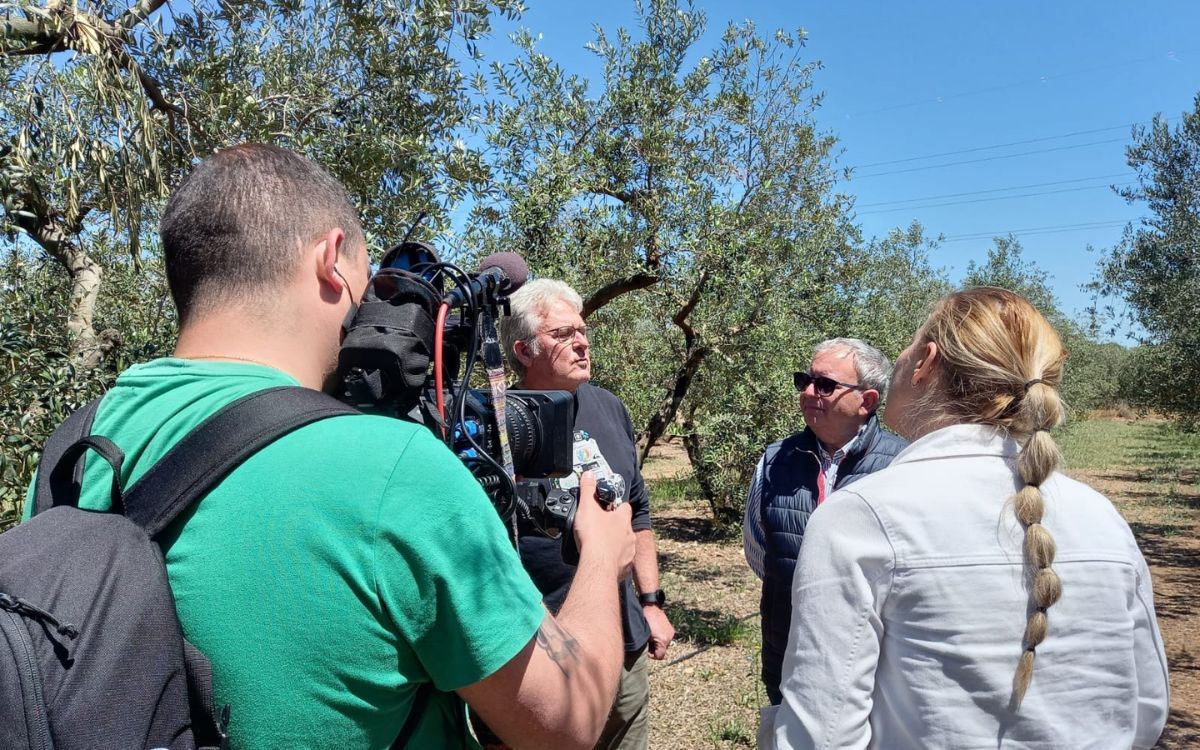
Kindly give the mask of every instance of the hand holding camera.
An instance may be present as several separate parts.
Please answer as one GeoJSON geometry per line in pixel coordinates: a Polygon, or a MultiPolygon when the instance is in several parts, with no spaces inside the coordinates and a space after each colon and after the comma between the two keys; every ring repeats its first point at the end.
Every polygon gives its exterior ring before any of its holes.
{"type": "Polygon", "coordinates": [[[635,539],[631,524],[632,509],[628,503],[616,504],[610,500],[607,505],[602,503],[597,492],[597,481],[593,472],[587,471],[581,475],[573,525],[573,535],[564,539],[564,551],[569,543],[577,546],[579,559],[587,558],[590,564],[602,564],[610,560],[617,566],[618,579],[624,578],[632,566],[635,550],[635,539]]]}

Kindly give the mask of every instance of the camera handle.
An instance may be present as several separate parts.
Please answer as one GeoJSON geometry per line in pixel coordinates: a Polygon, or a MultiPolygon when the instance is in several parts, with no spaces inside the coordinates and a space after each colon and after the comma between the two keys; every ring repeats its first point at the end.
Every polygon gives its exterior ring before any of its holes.
{"type": "Polygon", "coordinates": [[[565,563],[576,566],[579,561],[579,550],[574,534],[573,527],[579,499],[577,488],[565,490],[548,488],[544,485],[535,484],[535,493],[543,496],[532,500],[531,509],[539,511],[544,521],[544,526],[558,531],[561,539],[562,558],[565,563]]]}
{"type": "Polygon", "coordinates": [[[578,494],[573,494],[569,503],[569,509],[565,521],[565,528],[562,541],[562,557],[564,562],[573,566],[578,565],[580,558],[580,552],[574,532],[574,522],[579,500],[578,494]]]}
{"type": "MultiPolygon", "coordinates": [[[[568,490],[551,489],[547,492],[542,508],[546,518],[552,526],[561,529],[561,538],[562,558],[565,563],[572,565],[579,565],[580,551],[574,533],[574,522],[580,500],[579,490],[577,486],[568,490]]],[[[596,491],[596,501],[607,508],[615,502],[618,497],[617,490],[608,480],[602,479],[597,482],[596,491]]]]}

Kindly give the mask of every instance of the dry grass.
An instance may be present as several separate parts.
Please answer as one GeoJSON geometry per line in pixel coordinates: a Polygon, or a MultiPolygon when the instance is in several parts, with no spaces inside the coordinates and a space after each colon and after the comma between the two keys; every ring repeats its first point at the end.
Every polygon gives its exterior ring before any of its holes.
{"type": "Polygon", "coordinates": [[[758,612],[759,582],[745,565],[739,541],[724,538],[709,525],[707,507],[682,505],[660,510],[655,519],[663,589],[669,592],[668,612],[677,630],[677,639],[664,662],[651,664],[653,748],[753,747],[759,707],[767,702],[758,677],[759,621],[758,612]]]}

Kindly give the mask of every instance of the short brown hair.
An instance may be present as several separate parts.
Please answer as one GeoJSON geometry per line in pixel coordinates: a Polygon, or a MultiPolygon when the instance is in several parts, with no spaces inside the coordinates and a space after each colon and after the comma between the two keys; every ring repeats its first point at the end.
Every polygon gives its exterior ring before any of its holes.
{"type": "Polygon", "coordinates": [[[262,296],[292,274],[302,246],[337,226],[347,236],[340,252],[353,257],[365,245],[359,218],[342,185],[314,162],[283,148],[261,144],[245,144],[220,151],[201,162],[183,181],[169,199],[160,224],[168,284],[182,323],[237,296],[262,296]]]}

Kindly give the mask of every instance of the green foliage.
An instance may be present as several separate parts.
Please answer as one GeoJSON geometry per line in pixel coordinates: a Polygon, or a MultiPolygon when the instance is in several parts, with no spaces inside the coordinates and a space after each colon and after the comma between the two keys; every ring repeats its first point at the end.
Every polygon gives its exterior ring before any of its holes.
{"type": "Polygon", "coordinates": [[[694,474],[689,473],[684,476],[647,481],[647,489],[650,495],[652,508],[655,512],[676,507],[693,506],[698,500],[702,501],[699,487],[695,480],[694,474]]]}
{"type": "MultiPolygon", "coordinates": [[[[120,263],[114,263],[106,294],[96,314],[109,354],[103,367],[79,373],[71,363],[67,333],[61,322],[61,312],[68,304],[68,288],[61,283],[60,271],[49,261],[8,249],[0,278],[0,435],[4,435],[0,448],[0,529],[16,520],[35,469],[38,455],[47,435],[72,411],[104,391],[125,366],[168,352],[172,340],[173,314],[166,300],[165,286],[156,263],[148,262],[139,273],[120,263]]],[[[96,256],[106,259],[116,251],[97,243],[96,256]]]]}
{"type": "Polygon", "coordinates": [[[887,236],[856,244],[856,263],[861,273],[841,291],[847,298],[847,303],[834,309],[842,314],[831,322],[829,336],[846,336],[859,338],[879,349],[893,359],[911,343],[917,328],[925,319],[936,301],[952,290],[944,270],[930,265],[929,254],[937,242],[926,236],[923,227],[916,221],[908,227],[891,231],[887,236]]]}
{"type": "Polygon", "coordinates": [[[640,432],[654,440],[666,429],[683,434],[699,485],[718,518],[737,519],[753,463],[766,444],[798,427],[790,374],[822,338],[857,333],[876,339],[872,317],[886,320],[888,348],[895,354],[911,337],[911,313],[944,290],[944,278],[927,267],[920,230],[864,246],[848,219],[848,199],[834,191],[833,137],[818,130],[812,116],[821,99],[811,79],[819,64],[804,58],[804,33],[761,35],[750,22],[729,26],[714,50],[696,50],[707,21],[703,13],[672,0],[646,0],[638,3],[639,29],[599,30],[589,48],[603,62],[602,80],[594,84],[574,75],[537,50],[533,35],[517,36],[521,56],[509,65],[492,64],[492,76],[501,99],[488,106],[488,140],[495,154],[493,187],[474,207],[467,237],[480,252],[516,248],[539,275],[566,279],[580,290],[598,333],[593,342],[596,380],[623,397],[640,432]],[[900,282],[913,285],[893,295],[900,282]]]}
{"type": "Polygon", "coordinates": [[[1143,331],[1143,342],[1125,379],[1130,387],[1125,392],[1137,406],[1161,410],[1193,425],[1200,416],[1200,329],[1195,325],[1200,313],[1200,95],[1196,96],[1193,107],[1173,129],[1160,114],[1150,126],[1134,128],[1133,143],[1127,150],[1127,162],[1137,173],[1138,185],[1118,192],[1131,203],[1145,203],[1151,214],[1138,225],[1128,227],[1122,241],[1101,259],[1094,289],[1111,303],[1099,311],[1110,322],[1134,324],[1143,331]],[[1123,310],[1114,298],[1128,305],[1123,310]]]}
{"type": "Polygon", "coordinates": [[[3,441],[0,445],[0,530],[16,522],[23,506],[25,491],[34,473],[42,442],[57,423],[99,390],[91,383],[80,383],[66,358],[66,334],[54,308],[65,301],[60,287],[45,283],[53,278],[53,272],[24,263],[13,252],[5,261],[3,281],[0,287],[0,431],[3,441]]]}
{"type": "Polygon", "coordinates": [[[738,718],[728,718],[712,724],[708,728],[708,738],[714,747],[754,747],[756,739],[754,729],[738,718]]]}
{"type": "Polygon", "coordinates": [[[1142,344],[1132,349],[1119,374],[1119,388],[1123,399],[1143,414],[1152,410],[1173,416],[1180,427],[1189,430],[1195,430],[1200,422],[1200,412],[1196,411],[1196,397],[1189,384],[1190,368],[1195,364],[1193,360],[1194,353],[1165,342],[1157,344],[1142,344]]]}
{"type": "MultiPolygon", "coordinates": [[[[782,289],[772,303],[782,305],[783,312],[772,312],[768,321],[745,336],[743,346],[722,356],[717,366],[706,369],[696,381],[692,404],[709,411],[707,417],[694,419],[691,443],[700,448],[692,461],[700,461],[701,480],[706,482],[716,518],[739,523],[744,509],[745,494],[757,459],[768,444],[804,427],[790,373],[807,367],[813,346],[826,339],[843,336],[859,337],[893,357],[910,343],[917,327],[932,304],[950,288],[942,272],[929,266],[927,252],[930,245],[918,224],[880,240],[847,246],[845,270],[834,283],[812,285],[803,304],[797,306],[791,295],[794,290],[782,289]]],[[[762,295],[775,297],[769,286],[762,295]]]]}
{"type": "MultiPolygon", "coordinates": [[[[683,349],[682,338],[662,310],[657,307],[653,296],[645,293],[635,293],[622,296],[592,314],[587,322],[595,327],[595,333],[590,336],[593,360],[593,375],[596,381],[620,395],[630,413],[636,428],[644,426],[663,398],[661,384],[670,382],[683,349]]],[[[588,280],[576,279],[581,293],[586,293],[588,280]]],[[[538,270],[541,276],[549,275],[538,270]]]]}
{"type": "Polygon", "coordinates": [[[377,250],[402,235],[420,210],[432,214],[423,234],[446,227],[449,209],[488,178],[481,153],[465,144],[480,113],[467,73],[479,53],[476,42],[489,32],[493,12],[513,18],[522,10],[518,0],[490,0],[372,3],[266,1],[187,3],[143,14],[130,4],[109,0],[82,4],[1,2],[6,21],[0,33],[0,195],[4,208],[0,226],[8,240],[0,336],[3,358],[3,464],[0,468],[0,515],[10,521],[45,435],[65,414],[108,386],[121,368],[171,350],[173,318],[159,266],[155,224],[166,193],[199,158],[239,142],[273,142],[312,156],[342,180],[358,203],[377,250]]]}
{"type": "MultiPolygon", "coordinates": [[[[0,33],[0,194],[10,246],[3,289],[4,443],[0,503],[11,512],[29,479],[32,459],[50,427],[130,364],[170,351],[173,321],[163,284],[154,226],[165,195],[197,159],[236,142],[273,142],[311,155],[342,180],[360,207],[375,251],[401,236],[420,210],[432,216],[418,237],[446,230],[456,206],[472,206],[464,243],[475,254],[517,249],[538,275],[567,279],[587,298],[597,381],[621,395],[646,442],[673,432],[684,439],[697,488],[722,523],[739,521],[749,474],[765,445],[801,427],[789,373],[805,365],[813,344],[834,336],[859,336],[893,356],[907,345],[930,304],[949,289],[944,272],[929,265],[931,242],[918,224],[866,242],[853,224],[851,199],[836,192],[835,139],[815,126],[817,60],[806,59],[803,32],[762,34],[749,22],[729,25],[712,50],[696,49],[708,23],[703,13],[675,0],[639,0],[637,29],[598,30],[590,47],[604,71],[595,83],[577,77],[537,50],[533,34],[516,34],[517,59],[480,68],[478,42],[497,13],[513,18],[523,9],[518,0],[346,2],[195,2],[145,17],[111,0],[76,7],[0,1],[11,22],[0,33]]],[[[1095,405],[1111,398],[1122,352],[1106,348],[1083,358],[1070,400],[1095,405]]],[[[977,274],[1045,287],[1045,277],[1021,263],[1019,246],[1005,249],[977,274]]],[[[1092,344],[1082,337],[1067,343],[1074,356],[1092,344]]]]}
{"type": "Polygon", "coordinates": [[[1133,352],[1123,345],[1111,342],[1098,342],[1083,333],[1076,327],[1063,336],[1068,353],[1062,389],[1062,395],[1072,415],[1079,417],[1092,410],[1114,409],[1121,410],[1126,408],[1130,401],[1128,388],[1125,383],[1133,352]]]}
{"type": "Polygon", "coordinates": [[[989,249],[986,262],[981,265],[974,262],[969,263],[963,282],[963,287],[980,286],[993,286],[1003,288],[1023,296],[1054,324],[1060,323],[1063,318],[1056,299],[1049,285],[1049,275],[1033,262],[1024,259],[1022,246],[1013,235],[993,238],[994,247],[989,249]]]}
{"type": "Polygon", "coordinates": [[[677,637],[699,646],[725,646],[746,643],[756,637],[756,626],[753,620],[717,611],[701,610],[683,606],[672,606],[670,612],[677,637]]]}
{"type": "MultiPolygon", "coordinates": [[[[170,7],[170,24],[158,13],[138,22],[123,2],[92,3],[68,17],[50,12],[51,31],[60,30],[55,19],[74,24],[64,43],[73,51],[49,65],[38,47],[11,26],[0,40],[0,51],[9,52],[6,87],[0,98],[0,123],[7,148],[0,165],[9,178],[5,190],[9,212],[26,209],[34,196],[60,211],[71,234],[96,222],[129,233],[132,243],[171,185],[198,159],[219,148],[243,142],[273,142],[305,153],[331,169],[346,185],[361,207],[368,225],[389,240],[421,210],[433,211],[436,223],[445,222],[444,210],[487,177],[480,155],[461,139],[478,113],[458,54],[478,57],[477,41],[489,33],[492,11],[515,17],[522,8],[515,0],[452,2],[347,3],[334,0],[298,3],[257,1],[239,3],[199,2],[170,7]],[[105,36],[114,24],[128,24],[120,36],[105,36]]],[[[46,14],[31,2],[5,3],[13,14],[46,14]]]]}

